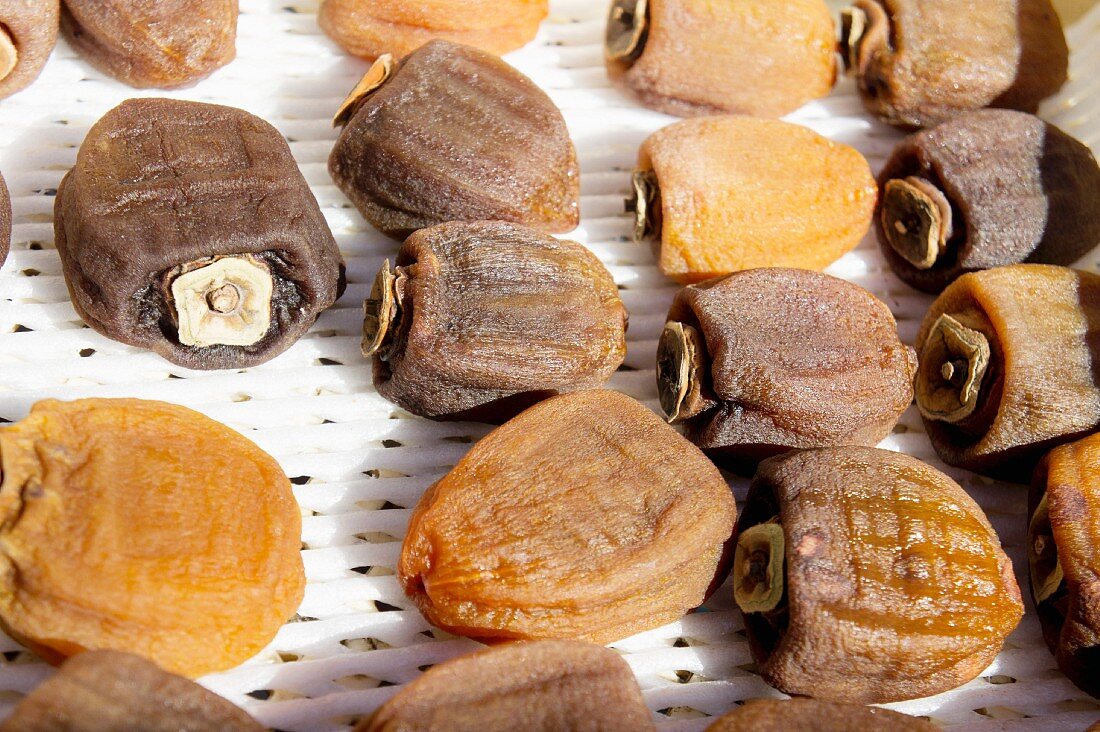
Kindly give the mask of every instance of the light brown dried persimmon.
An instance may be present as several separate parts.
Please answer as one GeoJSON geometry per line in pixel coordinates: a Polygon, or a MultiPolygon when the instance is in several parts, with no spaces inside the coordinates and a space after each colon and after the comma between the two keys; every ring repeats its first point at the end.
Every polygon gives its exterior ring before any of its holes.
{"type": "Polygon", "coordinates": [[[557,732],[561,730],[598,730],[602,732],[642,732],[655,729],[634,676],[626,662],[612,650],[590,643],[556,640],[508,643],[437,664],[402,690],[356,728],[356,732],[394,732],[405,729],[420,732],[508,732],[521,729],[530,732],[557,732]]]}
{"type": "Polygon", "coordinates": [[[262,732],[263,728],[245,712],[219,696],[193,682],[162,670],[149,661],[133,654],[116,651],[102,650],[82,653],[67,660],[56,674],[45,681],[20,702],[11,716],[0,727],[0,732],[116,732],[139,729],[144,732],[262,732]]]}
{"type": "Polygon", "coordinates": [[[714,465],[695,447],[637,401],[615,391],[591,390],[556,396],[535,405],[484,438],[453,469],[426,492],[413,512],[398,564],[399,582],[431,623],[451,632],[472,637],[578,639],[606,643],[670,622],[702,603],[721,575],[736,513],[732,492],[714,465]]]}
{"type": "Polygon", "coordinates": [[[534,39],[540,23],[548,14],[548,0],[324,0],[318,14],[318,23],[325,33],[351,54],[373,60],[386,52],[401,57],[434,39],[443,39],[470,46],[498,55],[517,49],[534,39]]]}
{"type": "Polygon", "coordinates": [[[817,700],[803,697],[783,701],[774,699],[752,699],[723,716],[706,728],[705,732],[817,732],[822,729],[848,732],[934,732],[940,728],[925,720],[885,709],[817,700]]]}
{"type": "Polygon", "coordinates": [[[301,517],[287,478],[276,461],[238,433],[192,410],[161,402],[127,399],[89,399],[70,402],[46,401],[36,404],[27,418],[0,431],[0,627],[53,664],[84,650],[111,649],[141,654],[169,671],[192,677],[233,667],[261,650],[298,606],[305,586],[300,550],[301,517]]]}

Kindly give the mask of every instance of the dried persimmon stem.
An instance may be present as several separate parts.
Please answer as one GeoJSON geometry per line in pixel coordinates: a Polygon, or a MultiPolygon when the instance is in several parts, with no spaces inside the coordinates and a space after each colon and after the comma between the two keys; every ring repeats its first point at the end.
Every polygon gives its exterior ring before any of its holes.
{"type": "Polygon", "coordinates": [[[915,387],[917,405],[927,419],[956,423],[964,420],[976,411],[983,383],[991,361],[991,351],[988,338],[979,331],[965,326],[950,315],[943,314],[936,322],[922,347],[915,387]]]}
{"type": "Polygon", "coordinates": [[[767,522],[748,528],[739,535],[735,552],[734,569],[734,592],[736,602],[744,613],[769,612],[778,607],[783,598],[785,581],[784,575],[785,537],[777,516],[767,522]]]}
{"type": "Polygon", "coordinates": [[[845,72],[851,72],[859,67],[859,47],[868,26],[869,21],[867,15],[860,7],[850,6],[841,11],[841,26],[840,51],[845,67],[845,72]]]}
{"type": "Polygon", "coordinates": [[[394,60],[392,54],[383,54],[374,63],[341,104],[334,116],[332,121],[333,127],[343,126],[348,123],[363,100],[386,83],[392,75],[394,70],[394,60]]]}
{"type": "Polygon", "coordinates": [[[659,341],[657,359],[657,375],[660,403],[669,423],[677,423],[691,418],[706,408],[706,402],[699,397],[701,383],[704,376],[706,347],[702,335],[695,327],[674,321],[666,324],[659,341]]]}
{"type": "Polygon", "coordinates": [[[1050,598],[1060,589],[1064,582],[1064,574],[1060,564],[1058,549],[1054,539],[1049,517],[1049,508],[1048,495],[1044,495],[1036,509],[1029,524],[1027,547],[1031,587],[1034,601],[1038,604],[1050,598]]]}
{"type": "Polygon", "coordinates": [[[388,356],[389,346],[392,340],[392,332],[399,310],[396,291],[397,277],[388,260],[386,260],[376,276],[371,293],[364,303],[364,315],[363,336],[361,348],[364,356],[370,358],[377,354],[384,359],[388,356]]]}
{"type": "Polygon", "coordinates": [[[634,220],[633,238],[636,243],[660,237],[660,189],[656,173],[652,170],[637,170],[632,175],[632,196],[625,201],[625,211],[634,213],[634,220]]]}
{"type": "Polygon", "coordinates": [[[929,180],[912,176],[904,179],[894,179],[887,182],[885,186],[882,210],[882,224],[887,242],[894,251],[919,270],[931,269],[947,250],[947,244],[952,234],[952,214],[950,205],[945,194],[929,180]]]}
{"type": "Polygon", "coordinates": [[[630,62],[636,59],[644,48],[648,27],[648,0],[615,0],[612,4],[608,19],[605,40],[605,54],[610,61],[630,62]]]}

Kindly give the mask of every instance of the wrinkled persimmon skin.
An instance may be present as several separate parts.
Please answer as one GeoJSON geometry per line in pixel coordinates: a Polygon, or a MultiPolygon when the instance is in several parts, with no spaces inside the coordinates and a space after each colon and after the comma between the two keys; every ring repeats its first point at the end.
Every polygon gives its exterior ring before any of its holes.
{"type": "Polygon", "coordinates": [[[886,239],[882,215],[874,217],[881,250],[895,273],[908,284],[925,292],[938,293],[963,273],[1023,262],[1070,265],[1100,243],[1100,168],[1088,147],[1059,129],[1030,114],[1008,110],[990,109],[962,114],[934,128],[917,132],[898,144],[879,176],[880,190],[890,181],[916,175],[933,183],[963,219],[944,254],[928,269],[919,269],[895,251],[886,239]]]}
{"type": "Polygon", "coordinates": [[[976,3],[953,0],[857,0],[854,5],[867,8],[881,17],[885,10],[885,25],[862,50],[856,74],[865,107],[887,123],[906,128],[933,126],[965,111],[991,106],[1035,113],[1042,100],[1056,93],[1067,79],[1069,53],[1060,20],[1049,0],[982,0],[976,3]]]}
{"type": "Polygon", "coordinates": [[[877,186],[866,160],[856,149],[832,141],[798,125],[771,120],[726,116],[687,120],[659,130],[647,139],[640,150],[638,169],[655,171],[660,189],[662,223],[656,258],[662,272],[682,284],[690,284],[733,272],[760,267],[792,267],[821,270],[857,245],[869,229],[877,198],[877,186]]]}
{"type": "Polygon", "coordinates": [[[507,221],[526,225],[548,233],[566,233],[579,224],[580,181],[576,152],[562,114],[543,90],[505,61],[478,49],[436,39],[403,58],[382,85],[358,102],[330,154],[328,166],[331,177],[369,223],[387,235],[401,240],[420,229],[452,221],[507,221]]]}
{"type": "Polygon", "coordinates": [[[150,732],[262,732],[263,728],[246,713],[223,698],[189,680],[167,672],[140,656],[118,651],[100,650],[81,653],[67,660],[56,674],[41,684],[20,702],[10,717],[0,725],[0,732],[120,732],[124,730],[140,730],[150,732]]]}
{"type": "Polygon", "coordinates": [[[536,402],[556,393],[601,387],[625,359],[627,314],[612,276],[586,247],[511,224],[499,222],[460,223],[453,222],[414,233],[403,245],[397,259],[399,322],[390,354],[374,358],[374,384],[381,395],[417,415],[433,418],[504,422],[536,402]]]}
{"type": "Polygon", "coordinates": [[[846,732],[933,732],[939,728],[924,720],[885,709],[823,701],[801,697],[783,701],[772,699],[752,699],[712,723],[704,732],[817,732],[821,730],[834,730],[846,732]]]}
{"type": "Polygon", "coordinates": [[[648,0],[648,28],[641,53],[633,60],[608,60],[607,67],[611,81],[633,93],[646,106],[662,112],[686,117],[728,113],[780,118],[812,100],[829,95],[836,78],[835,28],[828,5],[822,0],[733,0],[721,3],[710,0],[648,0]]]}
{"type": "Polygon", "coordinates": [[[1055,446],[1092,433],[1100,423],[1100,275],[1053,265],[1020,264],[967,274],[957,279],[936,300],[925,317],[916,340],[918,354],[941,314],[948,314],[981,331],[989,339],[993,353],[980,400],[981,424],[963,430],[946,422],[924,418],[924,424],[937,454],[948,464],[1014,482],[1027,483],[1040,457],[1055,446]]]}
{"type": "Polygon", "coordinates": [[[1065,583],[1065,599],[1058,595],[1036,605],[1045,639],[1063,671],[1079,688],[1100,699],[1100,435],[1093,435],[1078,441],[1056,448],[1039,464],[1029,497],[1029,516],[1033,515],[1044,494],[1047,498],[1050,522],[1065,583]]]}
{"type": "Polygon", "coordinates": [[[112,649],[142,654],[170,672],[193,677],[233,667],[259,652],[301,603],[305,581],[300,551],[301,517],[287,478],[276,461],[238,433],[191,410],[160,402],[126,399],[90,399],[71,402],[38,402],[26,419],[0,430],[3,482],[0,486],[0,626],[52,664],[87,649],[112,649]]]}
{"type": "Polygon", "coordinates": [[[991,663],[1024,612],[1011,564],[989,522],[976,503],[946,475],[907,455],[865,447],[840,447],[798,452],[765,461],[752,482],[738,530],[743,531],[778,514],[786,542],[786,600],[789,610],[788,627],[777,637],[764,633],[760,612],[745,616],[752,653],[765,680],[785,693],[858,704],[884,703],[928,696],[955,688],[974,678],[991,663]]]}
{"type": "Polygon", "coordinates": [[[6,77],[0,80],[0,99],[6,98],[28,87],[37,79],[49,58],[56,43],[59,29],[59,0],[0,0],[0,24],[18,51],[17,65],[6,77]]]}
{"type": "Polygon", "coordinates": [[[193,84],[232,61],[236,55],[235,45],[238,14],[238,0],[63,0],[60,27],[68,42],[92,66],[131,86],[139,88],[176,88],[193,84]]]}
{"type": "Polygon", "coordinates": [[[887,305],[862,288],[826,274],[794,269],[754,269],[686,288],[677,295],[668,318],[700,329],[706,343],[708,368],[704,390],[712,397],[714,406],[686,421],[686,436],[713,458],[724,463],[750,463],[788,450],[849,444],[875,445],[887,436],[913,400],[912,380],[916,370],[916,355],[900,341],[895,320],[887,305]]]}
{"type": "Polygon", "coordinates": [[[599,730],[603,732],[644,732],[655,728],[633,673],[619,654],[595,644],[575,641],[546,640],[507,643],[437,664],[408,685],[356,728],[356,732],[397,732],[402,729],[423,732],[508,732],[515,729],[530,732],[558,732],[562,730],[599,730]]]}
{"type": "Polygon", "coordinates": [[[617,392],[594,390],[558,396],[535,405],[479,442],[455,468],[426,492],[412,514],[398,565],[398,578],[405,591],[432,624],[456,634],[489,638],[564,638],[606,643],[673,621],[700,604],[721,574],[726,544],[731,536],[736,510],[731,491],[712,462],[640,403],[617,392]]]}
{"type": "Polygon", "coordinates": [[[540,23],[548,14],[548,0],[324,0],[318,13],[318,23],[324,32],[351,54],[372,60],[385,53],[400,57],[410,53],[433,39],[443,39],[477,48],[498,55],[517,49],[534,39],[540,23]]]}

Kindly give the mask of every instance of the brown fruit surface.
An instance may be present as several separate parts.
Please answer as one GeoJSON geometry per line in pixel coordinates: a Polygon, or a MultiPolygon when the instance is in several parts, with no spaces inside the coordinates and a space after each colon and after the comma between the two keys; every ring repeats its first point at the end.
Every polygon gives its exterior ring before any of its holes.
{"type": "Polygon", "coordinates": [[[702,602],[711,586],[719,579],[725,546],[731,535],[736,511],[733,495],[714,465],[698,450],[638,402],[617,392],[594,390],[558,396],[534,406],[481,440],[452,471],[429,489],[412,514],[397,570],[402,586],[432,624],[463,636],[498,638],[567,638],[606,643],[673,621],[702,602]]]}
{"type": "Polygon", "coordinates": [[[1051,265],[1021,264],[962,275],[939,296],[925,317],[915,343],[921,363],[915,384],[917,402],[936,453],[948,464],[1020,483],[1027,483],[1039,458],[1053,447],[1096,431],[1100,420],[1100,275],[1051,265]],[[989,359],[972,414],[956,421],[929,413],[937,398],[956,389],[952,381],[942,378],[946,359],[934,349],[936,325],[942,315],[948,315],[989,342],[989,359]]]}
{"type": "Polygon", "coordinates": [[[784,122],[727,116],[687,120],[662,129],[650,136],[640,149],[638,170],[655,172],[659,189],[659,217],[655,230],[658,264],[662,272],[681,283],[689,284],[736,271],[761,267],[794,267],[821,270],[857,245],[870,228],[878,190],[866,159],[856,150],[823,137],[806,128],[784,122]]]}
{"type": "Polygon", "coordinates": [[[0,50],[0,61],[7,72],[0,77],[0,99],[6,98],[26,88],[37,79],[45,65],[56,43],[59,27],[59,0],[0,0],[0,50]]]}
{"type": "Polygon", "coordinates": [[[63,0],[60,29],[70,44],[95,68],[131,86],[139,88],[174,88],[193,84],[234,59],[239,0],[63,0]]]}
{"type": "Polygon", "coordinates": [[[920,290],[937,293],[965,272],[1024,262],[1069,265],[1100,243],[1100,166],[1087,146],[1033,115],[1009,110],[990,109],[964,113],[936,127],[913,134],[898,145],[880,175],[879,215],[875,217],[880,245],[889,264],[901,279],[920,290]],[[887,218],[900,220],[906,229],[921,229],[903,214],[906,207],[894,208],[889,198],[881,195],[881,188],[912,175],[927,181],[943,194],[949,206],[953,233],[930,267],[917,267],[890,244],[898,229],[888,228],[887,218]]]}
{"type": "Polygon", "coordinates": [[[765,461],[753,481],[739,525],[739,534],[778,515],[785,540],[784,598],[775,610],[745,614],[745,622],[753,655],[764,679],[784,692],[849,703],[881,703],[922,697],[950,690],[974,678],[991,663],[1022,616],[1023,606],[1010,562],[990,524],[976,503],[946,475],[907,455],[865,447],[840,447],[799,452],[765,461]]]}
{"type": "Polygon", "coordinates": [[[1036,473],[1029,499],[1030,524],[1028,538],[1029,559],[1033,561],[1045,552],[1035,551],[1053,540],[1053,552],[1062,580],[1052,594],[1040,600],[1039,565],[1032,564],[1032,594],[1045,638],[1064,673],[1083,690],[1096,697],[1100,697],[1100,435],[1093,435],[1079,441],[1056,448],[1042,462],[1036,473]],[[1046,523],[1034,519],[1045,495],[1046,523]]]}
{"type": "Polygon", "coordinates": [[[579,224],[579,170],[575,151],[563,118],[548,96],[525,76],[495,56],[472,48],[436,39],[404,58],[385,82],[360,101],[330,154],[329,171],[334,181],[372,225],[392,237],[403,239],[416,230],[449,221],[499,220],[525,224],[550,233],[565,233],[579,224]]]}
{"type": "Polygon", "coordinates": [[[41,684],[18,705],[10,717],[0,727],[0,732],[122,732],[128,730],[151,732],[261,732],[263,728],[246,713],[224,699],[193,682],[162,670],[154,664],[134,654],[105,650],[84,652],[67,660],[56,674],[41,684]]]}
{"type": "Polygon", "coordinates": [[[9,253],[12,234],[12,207],[10,195],[5,179],[0,174],[0,267],[4,264],[9,253]]]}
{"type": "Polygon", "coordinates": [[[194,369],[239,368],[263,363],[290,347],[337,298],[344,288],[343,260],[324,218],[282,135],[266,122],[242,110],[224,106],[160,98],[127,100],[94,124],[80,148],[75,165],[59,186],[54,209],[55,240],[74,307],[88,325],[109,338],[157,352],[171,362],[194,369]],[[269,292],[257,301],[253,323],[263,322],[252,343],[215,338],[208,342],[185,342],[183,324],[173,286],[185,270],[214,265],[220,257],[240,260],[265,273],[269,292]]]}
{"type": "Polygon", "coordinates": [[[806,698],[795,698],[785,701],[766,699],[753,699],[720,718],[707,727],[706,732],[818,732],[825,729],[831,732],[933,732],[939,728],[927,721],[884,709],[822,701],[806,698]]]}
{"type": "MultiPolygon", "coordinates": [[[[916,370],[916,355],[899,340],[896,321],[886,305],[861,287],[821,273],[791,269],[755,269],[685,288],[676,296],[667,320],[697,329],[703,337],[702,368],[688,378],[700,382],[700,400],[683,414],[688,438],[716,460],[749,463],[792,449],[851,444],[874,445],[886,437],[913,400],[912,380],[916,370]]],[[[665,391],[661,361],[667,351],[658,350],[658,380],[665,391]]]]}
{"type": "Polygon", "coordinates": [[[387,340],[373,356],[375,385],[381,395],[415,414],[438,419],[472,419],[499,423],[511,418],[530,405],[556,393],[603,386],[622,362],[626,352],[625,333],[627,314],[610,273],[590,251],[576,243],[555,238],[521,226],[499,222],[462,223],[454,222],[415,232],[406,242],[398,255],[394,293],[398,312],[387,340]]]}
{"type": "Polygon", "coordinates": [[[851,4],[868,18],[868,31],[852,45],[853,67],[865,107],[887,123],[904,127],[933,126],[965,111],[991,106],[1035,113],[1042,100],[1056,93],[1067,79],[1068,51],[1060,20],[1049,0],[856,0],[851,4]]]}
{"type": "Polygon", "coordinates": [[[396,732],[403,729],[424,732],[509,732],[516,729],[531,732],[558,732],[562,730],[590,730],[594,732],[642,732],[656,729],[632,671],[616,652],[594,644],[574,641],[550,640],[508,643],[438,664],[407,686],[356,728],[356,732],[396,732]]]}
{"type": "Polygon", "coordinates": [[[474,47],[498,55],[517,49],[534,39],[540,23],[548,14],[548,0],[324,0],[318,14],[318,22],[323,31],[351,54],[372,60],[387,53],[400,57],[410,53],[431,40],[442,39],[474,47]]]}
{"type": "MultiPolygon", "coordinates": [[[[613,82],[635,94],[644,105],[673,115],[690,116],[731,113],[780,118],[809,101],[829,95],[836,78],[835,26],[828,7],[823,0],[731,0],[723,3],[710,0],[648,0],[646,28],[638,49],[621,59],[608,52],[607,69],[613,82]]],[[[615,30],[614,4],[609,31],[615,30]]]]}
{"type": "Polygon", "coordinates": [[[298,607],[305,583],[300,551],[301,518],[287,479],[275,460],[234,431],[191,410],[160,402],[123,399],[90,399],[71,402],[39,401],[26,419],[0,430],[0,623],[7,632],[53,664],[85,650],[110,649],[139,653],[174,673],[193,677],[235,666],[260,651],[298,607]]]}

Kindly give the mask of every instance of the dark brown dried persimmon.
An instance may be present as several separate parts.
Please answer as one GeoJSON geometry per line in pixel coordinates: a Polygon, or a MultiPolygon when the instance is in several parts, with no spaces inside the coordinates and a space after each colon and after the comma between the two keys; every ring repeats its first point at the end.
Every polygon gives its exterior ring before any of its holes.
{"type": "Polygon", "coordinates": [[[384,54],[404,56],[435,38],[471,46],[498,55],[517,49],[534,39],[540,23],[548,14],[548,0],[324,0],[318,12],[318,23],[323,31],[351,54],[373,60],[384,54]]]}
{"type": "Polygon", "coordinates": [[[916,401],[936,452],[947,464],[1016,482],[1027,483],[1038,460],[1053,447],[1096,431],[1100,420],[1100,275],[1052,265],[1021,264],[964,274],[944,290],[924,318],[916,342],[920,363],[915,381],[916,401]]]}
{"type": "Polygon", "coordinates": [[[743,610],[751,651],[764,679],[783,692],[833,701],[864,704],[906,700],[947,691],[972,680],[991,663],[1024,612],[1011,564],[984,513],[962,488],[941,472],[907,455],[866,447],[834,447],[799,452],[766,460],[753,480],[738,527],[738,546],[733,570],[735,598],[743,610]],[[774,561],[760,547],[776,543],[766,530],[777,525],[782,529],[774,561]]]}
{"type": "Polygon", "coordinates": [[[1042,460],[1036,472],[1029,497],[1029,517],[1027,543],[1031,589],[1045,639],[1063,671],[1079,688],[1100,699],[1100,435],[1093,435],[1078,441],[1057,447],[1042,460]]]}
{"type": "Polygon", "coordinates": [[[300,550],[301,515],[279,463],[240,434],[192,410],[161,402],[127,399],[88,399],[71,402],[45,401],[37,403],[28,417],[0,431],[0,626],[53,664],[85,650],[110,649],[139,653],[171,672],[193,677],[233,667],[260,651],[301,602],[305,581],[300,550]]]}
{"type": "Polygon", "coordinates": [[[451,221],[506,221],[524,224],[548,233],[566,233],[579,224],[579,170],[575,150],[561,112],[538,86],[504,61],[484,51],[438,39],[423,46],[398,62],[384,56],[368,74],[369,88],[357,87],[336,115],[335,122],[345,126],[331,152],[328,165],[332,179],[371,224],[391,237],[404,239],[416,230],[451,221]]]}
{"type": "Polygon", "coordinates": [[[0,99],[6,98],[29,86],[37,79],[51,54],[57,40],[59,25],[59,0],[0,0],[0,99]]]}
{"type": "Polygon", "coordinates": [[[154,351],[174,363],[194,369],[242,368],[266,362],[291,346],[342,293],[345,284],[344,263],[326,221],[283,136],[267,122],[238,108],[157,97],[124,101],[95,124],[82,144],[73,169],[61,180],[54,206],[55,240],[74,307],[88,325],[109,338],[154,351]]]}
{"type": "Polygon", "coordinates": [[[879,177],[881,193],[876,225],[880,246],[893,271],[909,285],[927,292],[939,292],[963,273],[1023,262],[1069,265],[1100,243],[1100,167],[1087,146],[1033,115],[1009,110],[990,109],[966,113],[936,127],[913,134],[898,144],[879,177]]]}
{"type": "Polygon", "coordinates": [[[885,709],[823,701],[807,698],[796,698],[784,701],[769,699],[752,699],[714,722],[704,732],[818,732],[825,729],[834,732],[933,732],[939,728],[927,721],[885,709]]]}
{"type": "Polygon", "coordinates": [[[682,289],[673,303],[658,349],[658,384],[665,413],[671,422],[684,422],[688,438],[714,459],[738,468],[791,449],[850,444],[874,445],[886,437],[913,400],[912,380],[917,368],[915,354],[899,340],[896,322],[887,305],[859,286],[827,275],[806,270],[761,268],[738,273],[682,289]],[[685,358],[685,347],[692,351],[690,359],[685,358]]]}
{"type": "Polygon", "coordinates": [[[435,665],[403,689],[357,727],[355,732],[395,732],[402,729],[423,732],[558,732],[562,730],[599,730],[603,732],[639,732],[656,729],[634,676],[626,662],[616,652],[589,642],[554,640],[507,643],[435,665]]]}
{"type": "Polygon", "coordinates": [[[574,242],[561,240],[522,226],[501,222],[452,222],[416,232],[402,246],[393,273],[386,263],[376,290],[368,300],[363,354],[373,358],[375,386],[381,395],[413,413],[435,419],[464,419],[499,423],[510,418],[532,404],[556,393],[601,387],[626,357],[626,312],[611,274],[589,250],[574,242]]]}
{"type": "Polygon", "coordinates": [[[835,26],[824,0],[737,0],[731,3],[708,0],[617,0],[611,4],[604,51],[610,80],[635,94],[644,105],[669,114],[692,116],[729,113],[781,118],[809,101],[829,95],[836,79],[835,26]]]}
{"type": "Polygon", "coordinates": [[[641,404],[618,392],[595,390],[557,396],[533,406],[477,443],[455,468],[426,492],[412,515],[398,566],[399,582],[431,623],[451,632],[472,637],[503,638],[561,638],[608,642],[673,621],[702,602],[720,576],[736,513],[733,495],[717,469],[701,452],[641,404]]]}
{"type": "Polygon", "coordinates": [[[134,654],[108,650],[83,652],[66,660],[56,674],[45,681],[20,702],[10,717],[0,725],[0,732],[122,732],[127,729],[151,732],[262,732],[263,728],[246,713],[221,697],[189,680],[161,669],[155,664],[134,654]]]}
{"type": "Polygon", "coordinates": [[[91,65],[133,87],[173,88],[193,84],[234,59],[239,0],[62,0],[61,31],[69,42],[91,65]]]}
{"type": "Polygon", "coordinates": [[[991,106],[1035,113],[1041,101],[1057,92],[1067,79],[1069,53],[1060,20],[1050,0],[985,0],[975,3],[961,3],[950,0],[855,0],[843,15],[841,49],[849,70],[856,78],[865,107],[888,124],[910,128],[936,125],[960,113],[991,106]]]}

